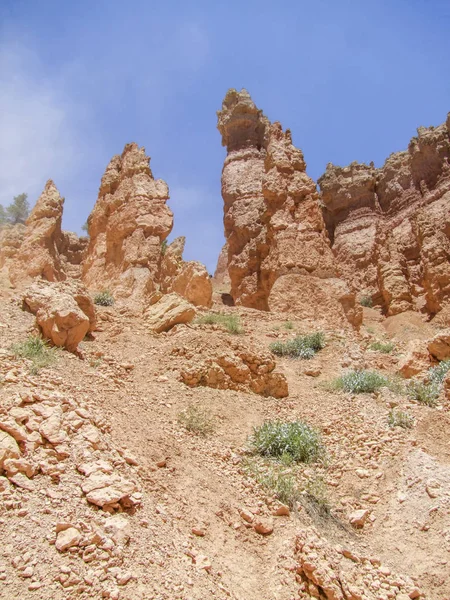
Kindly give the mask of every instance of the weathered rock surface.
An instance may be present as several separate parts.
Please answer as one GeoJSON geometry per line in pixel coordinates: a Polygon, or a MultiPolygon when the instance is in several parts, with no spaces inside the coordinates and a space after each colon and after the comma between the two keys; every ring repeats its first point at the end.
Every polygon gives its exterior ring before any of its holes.
{"type": "Polygon", "coordinates": [[[361,295],[368,295],[383,307],[388,316],[408,310],[417,310],[434,314],[440,310],[450,295],[450,114],[446,123],[438,127],[418,128],[418,137],[412,138],[407,151],[392,154],[380,169],[355,162],[344,168],[329,164],[325,173],[318,181],[324,206],[324,216],[339,268],[347,282],[354,283],[361,295]]]}
{"type": "MultiPolygon", "coordinates": [[[[222,194],[224,202],[224,223],[228,249],[228,269],[231,282],[231,293],[237,304],[268,311],[272,289],[279,278],[294,275],[308,276],[317,279],[337,278],[338,274],[319,204],[315,183],[305,172],[306,167],[302,152],[293,145],[290,130],[283,131],[279,123],[271,123],[255,105],[246,91],[229,90],[218,114],[218,128],[228,152],[222,175],[222,194]]],[[[353,307],[351,317],[355,325],[359,324],[361,316],[359,309],[353,307]]],[[[278,298],[286,292],[293,293],[289,286],[280,286],[276,294],[278,298]]],[[[347,294],[351,304],[352,295],[349,290],[347,294]]],[[[276,303],[282,305],[282,299],[276,303]]]]}
{"type": "Polygon", "coordinates": [[[155,289],[155,281],[158,281],[162,255],[161,244],[168,237],[173,225],[173,215],[166,203],[169,197],[168,185],[162,180],[155,180],[150,169],[149,160],[144,148],[139,148],[136,143],[126,145],[122,155],[114,156],[107,167],[102,179],[97,202],[88,220],[90,240],[86,258],[83,269],[83,280],[88,287],[96,290],[107,288],[114,292],[115,298],[142,298],[155,289]]]}
{"type": "Polygon", "coordinates": [[[417,340],[415,340],[408,343],[406,353],[400,360],[398,366],[398,373],[407,379],[426,371],[430,368],[431,364],[430,356],[426,342],[417,340]]]}
{"type": "Polygon", "coordinates": [[[23,242],[26,229],[25,225],[19,223],[19,224],[13,226],[9,225],[3,226],[0,231],[0,269],[4,269],[9,274],[9,268],[23,242]]]}
{"type": "Polygon", "coordinates": [[[30,281],[35,278],[41,278],[48,281],[63,281],[68,277],[79,278],[81,274],[81,265],[87,246],[88,238],[79,238],[75,233],[62,231],[61,226],[64,200],[52,180],[48,180],[43,192],[37,201],[25,225],[5,226],[0,234],[0,268],[5,268],[13,285],[19,285],[30,281]]]}
{"type": "Polygon", "coordinates": [[[214,275],[214,281],[219,285],[228,286],[231,284],[229,275],[228,270],[228,245],[226,242],[222,248],[222,249],[218,258],[216,269],[214,275]]]}
{"type": "Polygon", "coordinates": [[[173,369],[179,369],[181,380],[190,387],[203,386],[221,389],[229,389],[255,393],[264,396],[271,396],[277,398],[282,398],[288,396],[288,388],[285,376],[281,373],[275,371],[276,363],[272,354],[253,345],[248,345],[225,334],[212,331],[207,338],[194,331],[187,331],[177,337],[177,341],[169,352],[173,358],[173,369]]]}
{"type": "Polygon", "coordinates": [[[16,459],[20,458],[21,454],[19,447],[15,439],[8,433],[4,431],[0,430],[0,473],[1,475],[5,467],[5,462],[10,459],[16,459]]]}
{"type": "Polygon", "coordinates": [[[440,361],[445,360],[450,358],[450,329],[447,329],[438,333],[428,344],[428,349],[431,355],[435,358],[440,361]]]}
{"type": "Polygon", "coordinates": [[[44,337],[48,339],[56,346],[63,346],[70,351],[76,351],[79,343],[87,333],[95,328],[95,309],[91,298],[84,287],[78,282],[71,282],[49,283],[41,281],[36,281],[26,290],[23,299],[24,304],[36,317],[36,321],[44,337]]]}
{"type": "Polygon", "coordinates": [[[152,330],[158,333],[169,330],[175,325],[189,323],[195,317],[196,311],[193,305],[189,304],[184,298],[175,293],[171,293],[163,296],[154,304],[149,307],[144,315],[147,323],[152,330]]]}
{"type": "Polygon", "coordinates": [[[60,281],[66,278],[59,253],[58,247],[61,241],[62,234],[61,227],[64,199],[58,191],[53,181],[49,180],[46,184],[43,192],[36,203],[27,221],[22,243],[15,256],[9,270],[9,275],[12,283],[16,285],[20,282],[40,276],[48,281],[60,281]]]}
{"type": "Polygon", "coordinates": [[[321,537],[316,530],[308,528],[299,533],[296,540],[296,549],[298,561],[297,574],[303,581],[309,597],[330,600],[360,599],[375,600],[381,597],[403,599],[420,597],[421,593],[410,578],[405,576],[397,577],[392,575],[390,569],[380,565],[379,561],[359,556],[348,550],[334,547],[321,537]],[[378,592],[383,589],[383,596],[378,592]]]}
{"type": "Polygon", "coordinates": [[[178,237],[168,246],[164,254],[161,265],[160,284],[160,289],[165,293],[175,292],[182,296],[191,303],[196,306],[211,306],[212,300],[212,285],[211,280],[205,266],[201,263],[197,261],[183,261],[183,254],[185,243],[185,237],[178,237]]]}

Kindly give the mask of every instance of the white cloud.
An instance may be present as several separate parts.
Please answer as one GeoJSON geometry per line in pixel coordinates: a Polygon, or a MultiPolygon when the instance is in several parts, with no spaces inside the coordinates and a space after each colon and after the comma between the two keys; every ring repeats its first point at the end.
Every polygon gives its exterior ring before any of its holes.
{"type": "Polygon", "coordinates": [[[16,42],[2,42],[0,48],[0,203],[9,204],[13,196],[24,192],[28,193],[32,205],[42,190],[46,180],[52,177],[58,186],[58,179],[63,179],[74,174],[80,162],[78,147],[77,120],[79,108],[73,104],[64,92],[64,80],[60,77],[49,77],[37,56],[24,46],[16,42]]]}

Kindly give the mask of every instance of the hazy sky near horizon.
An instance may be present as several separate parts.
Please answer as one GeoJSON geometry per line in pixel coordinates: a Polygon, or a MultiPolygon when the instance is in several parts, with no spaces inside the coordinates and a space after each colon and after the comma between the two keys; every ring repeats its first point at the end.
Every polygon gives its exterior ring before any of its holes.
{"type": "Polygon", "coordinates": [[[417,127],[442,124],[450,108],[450,4],[449,0],[277,0],[230,0],[226,2],[166,0],[162,3],[149,0],[78,0],[74,3],[51,0],[0,0],[0,202],[8,205],[13,196],[26,191],[33,205],[48,179],[52,177],[65,200],[63,228],[79,232],[95,203],[101,176],[112,155],[120,153],[127,142],[135,141],[150,154],[153,175],[168,182],[175,225],[169,241],[178,235],[187,235],[185,258],[201,260],[212,273],[223,241],[223,206],[220,190],[221,171],[225,153],[216,124],[216,113],[228,88],[246,88],[271,121],[278,120],[292,131],[294,144],[303,150],[310,175],[317,180],[329,162],[344,165],[356,160],[381,165],[390,153],[406,148],[417,127]]]}

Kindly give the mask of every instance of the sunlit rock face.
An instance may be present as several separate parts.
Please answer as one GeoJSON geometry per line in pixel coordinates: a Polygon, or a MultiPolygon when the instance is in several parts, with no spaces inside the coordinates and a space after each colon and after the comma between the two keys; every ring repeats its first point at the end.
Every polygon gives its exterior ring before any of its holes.
{"type": "Polygon", "coordinates": [[[381,168],[354,163],[344,168],[328,165],[325,173],[319,180],[325,218],[334,254],[343,277],[356,286],[361,295],[368,295],[390,315],[413,309],[432,314],[436,313],[449,301],[450,293],[450,114],[446,122],[438,127],[418,128],[418,135],[411,140],[407,151],[392,154],[381,168]]]}
{"type": "MultiPolygon", "coordinates": [[[[325,279],[336,280],[338,272],[323,218],[315,183],[306,173],[306,166],[302,152],[293,145],[289,129],[284,131],[279,123],[271,123],[256,106],[247,91],[229,90],[218,113],[218,127],[227,153],[222,174],[222,193],[224,204],[224,225],[228,251],[228,271],[231,283],[231,294],[236,304],[259,309],[293,310],[300,314],[309,310],[310,297],[295,294],[296,286],[307,277],[309,289],[323,290],[325,279]]],[[[343,297],[340,287],[344,286],[345,303],[336,298],[334,319],[345,318],[357,325],[359,310],[355,309],[354,296],[342,281],[341,285],[328,285],[331,295],[339,289],[339,297],[343,297]]]]}
{"type": "Polygon", "coordinates": [[[90,241],[83,269],[83,280],[88,287],[98,289],[107,288],[112,290],[116,298],[125,298],[134,297],[138,299],[153,291],[158,280],[162,255],[161,244],[168,237],[173,225],[173,215],[166,203],[169,197],[168,185],[162,180],[155,180],[150,169],[148,155],[136,143],[126,145],[121,155],[113,156],[102,178],[97,202],[88,220],[90,241]]]}

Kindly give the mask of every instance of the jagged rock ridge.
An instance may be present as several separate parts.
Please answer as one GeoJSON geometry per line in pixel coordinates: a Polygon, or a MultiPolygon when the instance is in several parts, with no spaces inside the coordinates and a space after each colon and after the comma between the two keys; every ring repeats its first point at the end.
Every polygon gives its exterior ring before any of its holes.
{"type": "Polygon", "coordinates": [[[443,308],[450,294],[450,113],[446,122],[438,127],[418,128],[418,136],[411,140],[407,151],[392,154],[381,168],[355,162],[344,168],[329,164],[324,174],[318,181],[324,206],[324,215],[336,259],[344,278],[355,284],[361,295],[370,296],[375,303],[381,304],[388,316],[412,309],[434,314],[443,308]]]}

